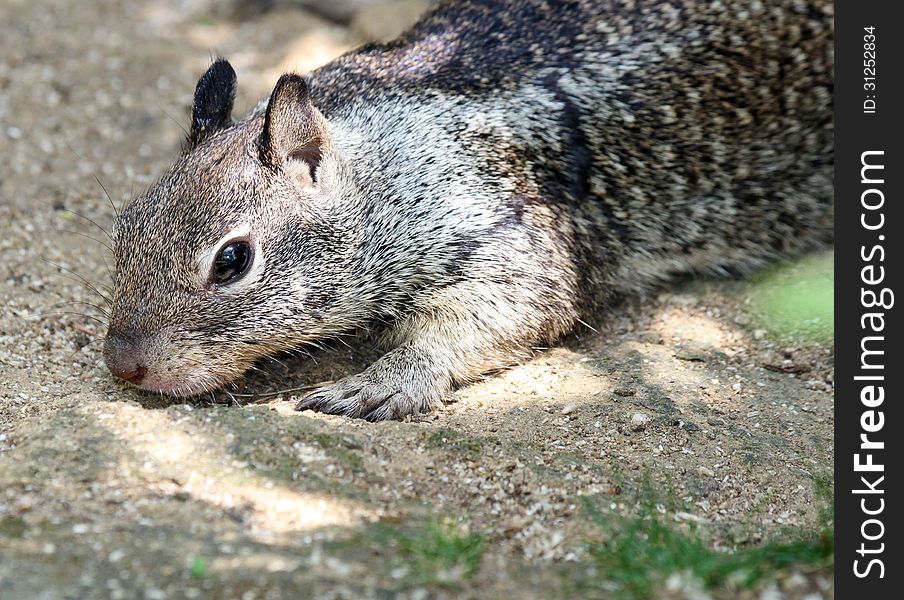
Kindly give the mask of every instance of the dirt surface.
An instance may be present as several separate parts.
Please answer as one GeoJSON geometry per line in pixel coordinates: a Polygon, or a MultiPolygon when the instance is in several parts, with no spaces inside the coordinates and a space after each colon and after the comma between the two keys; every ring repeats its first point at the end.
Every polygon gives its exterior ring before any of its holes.
{"type": "MultiPolygon", "coordinates": [[[[476,597],[608,597],[605,577],[588,554],[588,543],[604,535],[587,513],[591,504],[607,515],[630,515],[649,488],[675,502],[656,506],[670,523],[693,530],[714,548],[743,548],[819,525],[813,479],[833,471],[833,379],[831,346],[768,334],[750,318],[748,284],[694,282],[614,307],[609,317],[523,365],[456,392],[447,408],[420,421],[373,423],[292,411],[293,393],[270,393],[339,377],[362,368],[380,352],[366,339],[308,359],[280,358],[246,381],[241,393],[180,402],[126,388],[109,377],[99,353],[104,330],[97,293],[108,283],[106,236],[114,211],[95,177],[118,205],[149,185],[178,153],[196,79],[217,52],[231,59],[239,77],[238,113],[255,105],[285,69],[308,70],[377,33],[374,26],[345,29],[288,5],[236,17],[220,3],[189,0],[174,2],[4,0],[0,41],[0,391],[0,598],[121,598],[476,597]],[[417,579],[426,553],[386,529],[409,531],[438,522],[482,537],[483,560],[474,568],[458,567],[417,579]]],[[[830,565],[789,569],[745,592],[713,592],[717,597],[832,598],[830,565]]],[[[672,578],[657,597],[707,598],[698,586],[672,578]]]]}

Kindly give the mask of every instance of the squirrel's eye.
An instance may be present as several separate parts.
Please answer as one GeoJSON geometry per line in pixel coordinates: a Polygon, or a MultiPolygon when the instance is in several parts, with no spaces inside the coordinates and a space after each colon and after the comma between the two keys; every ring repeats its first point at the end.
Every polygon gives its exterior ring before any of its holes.
{"type": "Polygon", "coordinates": [[[214,261],[210,278],[212,283],[219,285],[230,283],[245,274],[251,264],[252,251],[248,241],[238,241],[227,244],[219,251],[214,261]]]}

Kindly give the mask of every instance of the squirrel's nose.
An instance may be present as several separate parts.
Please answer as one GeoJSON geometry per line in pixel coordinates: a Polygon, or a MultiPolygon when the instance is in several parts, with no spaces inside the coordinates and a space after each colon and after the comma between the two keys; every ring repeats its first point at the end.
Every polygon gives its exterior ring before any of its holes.
{"type": "Polygon", "coordinates": [[[143,358],[132,337],[116,331],[110,331],[107,335],[104,346],[104,358],[107,366],[111,373],[117,377],[137,385],[141,383],[147,373],[147,367],[143,363],[143,358]]]}

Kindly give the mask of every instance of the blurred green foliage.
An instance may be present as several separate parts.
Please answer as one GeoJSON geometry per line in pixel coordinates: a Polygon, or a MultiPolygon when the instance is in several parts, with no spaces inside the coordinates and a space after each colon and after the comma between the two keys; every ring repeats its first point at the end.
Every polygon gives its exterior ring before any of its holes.
{"type": "Polygon", "coordinates": [[[834,266],[832,253],[822,253],[807,256],[795,261],[767,269],[753,278],[750,283],[751,308],[756,326],[764,329],[774,337],[788,337],[803,338],[817,342],[830,343],[834,340],[834,266]]]}
{"type": "Polygon", "coordinates": [[[193,577],[198,578],[202,578],[206,576],[207,572],[207,563],[206,559],[202,556],[197,556],[192,562],[190,568],[190,572],[193,577]]]}

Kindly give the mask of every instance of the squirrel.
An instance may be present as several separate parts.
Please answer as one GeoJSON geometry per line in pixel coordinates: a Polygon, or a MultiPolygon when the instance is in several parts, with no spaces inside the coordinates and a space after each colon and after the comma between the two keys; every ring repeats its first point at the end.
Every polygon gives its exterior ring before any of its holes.
{"type": "Polygon", "coordinates": [[[187,397],[217,388],[239,377],[259,359],[377,325],[389,351],[361,372],[312,391],[296,407],[374,420],[397,419],[437,409],[451,390],[532,355],[627,294],[635,294],[688,274],[742,275],[776,260],[833,243],[832,3],[828,0],[443,0],[395,42],[363,46],[304,76],[288,73],[279,78],[269,97],[241,121],[231,120],[237,77],[229,62],[219,57],[199,80],[194,96],[188,142],[182,155],[152,188],[129,203],[114,222],[114,296],[103,356],[112,374],[148,390],[187,397]]]}

